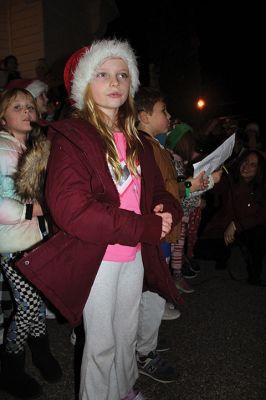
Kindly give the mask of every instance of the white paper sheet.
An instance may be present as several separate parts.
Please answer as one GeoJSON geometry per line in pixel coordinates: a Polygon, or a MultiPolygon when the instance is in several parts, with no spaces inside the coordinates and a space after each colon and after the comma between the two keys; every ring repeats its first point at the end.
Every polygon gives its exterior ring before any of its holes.
{"type": "Polygon", "coordinates": [[[226,159],[227,159],[231,156],[235,142],[235,134],[233,134],[226,140],[215,150],[198,163],[193,164],[194,169],[194,173],[193,177],[196,177],[200,172],[205,171],[205,175],[209,175],[214,171],[220,168],[226,159]]]}

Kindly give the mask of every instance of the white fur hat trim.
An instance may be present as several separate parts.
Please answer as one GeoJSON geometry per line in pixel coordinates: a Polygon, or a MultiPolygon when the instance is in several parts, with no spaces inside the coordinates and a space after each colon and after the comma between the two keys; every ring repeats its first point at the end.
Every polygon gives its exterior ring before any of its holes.
{"type": "Polygon", "coordinates": [[[104,40],[93,42],[91,46],[79,61],[74,73],[72,83],[71,97],[74,101],[75,105],[78,109],[82,109],[84,105],[84,96],[87,85],[93,79],[95,75],[96,68],[103,63],[106,59],[113,58],[120,58],[124,60],[128,66],[131,82],[130,92],[133,97],[139,86],[139,74],[136,57],[132,48],[127,41],[122,42],[115,39],[113,40],[104,40]]]}

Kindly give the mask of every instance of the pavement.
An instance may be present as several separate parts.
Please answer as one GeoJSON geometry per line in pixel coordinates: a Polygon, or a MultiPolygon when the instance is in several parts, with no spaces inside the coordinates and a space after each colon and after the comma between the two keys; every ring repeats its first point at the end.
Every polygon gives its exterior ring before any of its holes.
{"type": "MultiPolygon", "coordinates": [[[[178,375],[176,382],[164,384],[155,381],[148,377],[141,375],[136,383],[136,388],[140,390],[147,400],[266,400],[266,288],[251,286],[246,284],[246,272],[244,263],[237,251],[230,260],[227,270],[216,270],[212,262],[202,261],[200,274],[190,282],[194,289],[194,293],[184,295],[184,305],[180,306],[181,315],[177,320],[162,321],[159,336],[169,344],[170,350],[160,354],[177,367],[178,375]]],[[[43,395],[38,399],[43,400],[75,400],[75,374],[74,370],[75,348],[70,342],[71,327],[63,320],[58,320],[48,320],[48,327],[52,350],[63,368],[63,378],[59,383],[53,384],[46,383],[32,364],[29,353],[27,348],[27,370],[43,384],[43,395]]],[[[15,400],[4,392],[0,392],[0,400],[15,400]]]]}

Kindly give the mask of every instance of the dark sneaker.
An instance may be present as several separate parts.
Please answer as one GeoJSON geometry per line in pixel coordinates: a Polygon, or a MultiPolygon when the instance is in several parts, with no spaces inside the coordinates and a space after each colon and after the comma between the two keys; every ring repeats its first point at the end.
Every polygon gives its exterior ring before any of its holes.
{"type": "Polygon", "coordinates": [[[141,356],[137,353],[137,361],[138,369],[139,373],[147,376],[159,382],[164,383],[169,383],[173,382],[177,380],[177,373],[175,369],[165,360],[161,358],[159,354],[155,350],[146,356],[141,356]]]}
{"type": "Polygon", "coordinates": [[[16,398],[28,400],[37,398],[41,396],[43,392],[41,385],[32,377],[26,373],[24,369],[25,365],[25,352],[24,350],[17,353],[10,353],[3,351],[1,355],[1,364],[0,385],[0,389],[5,391],[16,398]]]}
{"type": "Polygon", "coordinates": [[[181,291],[185,293],[193,293],[194,291],[194,290],[186,281],[182,273],[178,273],[180,274],[174,274],[174,278],[176,287],[181,291]]]}
{"type": "Polygon", "coordinates": [[[199,273],[200,271],[200,266],[197,261],[193,258],[188,258],[190,257],[185,256],[185,258],[188,263],[190,267],[195,273],[199,273]]]}
{"type": "Polygon", "coordinates": [[[159,338],[158,341],[157,345],[156,352],[162,352],[169,351],[170,349],[170,347],[167,342],[164,338],[159,338]]]}
{"type": "Polygon", "coordinates": [[[192,270],[189,264],[190,263],[185,262],[182,267],[181,271],[184,278],[189,279],[195,278],[197,275],[197,273],[192,270]]]}

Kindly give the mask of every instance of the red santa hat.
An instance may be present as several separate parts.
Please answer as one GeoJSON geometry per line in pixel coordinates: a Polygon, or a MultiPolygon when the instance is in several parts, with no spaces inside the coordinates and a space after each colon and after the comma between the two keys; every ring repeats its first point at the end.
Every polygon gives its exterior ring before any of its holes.
{"type": "Polygon", "coordinates": [[[84,105],[84,96],[87,85],[93,79],[95,75],[96,68],[109,58],[121,58],[127,64],[131,81],[130,90],[131,94],[133,97],[139,86],[139,74],[136,57],[133,50],[128,42],[115,39],[110,40],[104,39],[105,40],[95,41],[89,46],[84,47],[75,52],[67,61],[64,71],[64,80],[67,91],[76,108],[82,109],[84,105]]]}
{"type": "Polygon", "coordinates": [[[16,88],[25,89],[29,91],[35,99],[36,98],[43,92],[47,93],[48,89],[48,85],[46,83],[39,80],[25,79],[14,79],[16,80],[11,80],[8,84],[6,88],[9,89],[16,88]]]}

